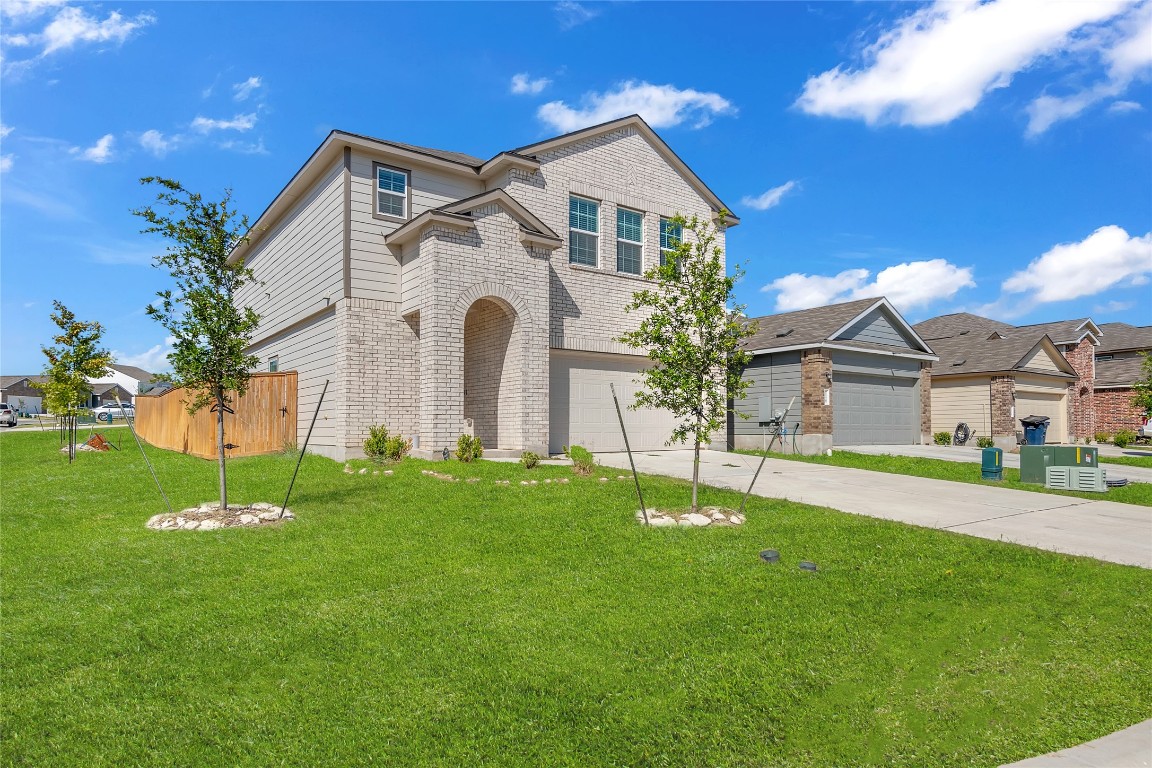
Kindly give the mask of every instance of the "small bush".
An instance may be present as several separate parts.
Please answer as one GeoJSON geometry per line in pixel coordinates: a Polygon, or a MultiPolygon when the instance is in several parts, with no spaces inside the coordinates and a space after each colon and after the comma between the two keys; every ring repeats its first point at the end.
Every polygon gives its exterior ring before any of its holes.
{"type": "Polygon", "coordinates": [[[462,434],[458,440],[455,455],[458,460],[462,462],[469,463],[482,457],[483,453],[482,443],[479,437],[462,434]]]}
{"type": "Polygon", "coordinates": [[[1125,448],[1135,440],[1136,434],[1130,430],[1120,430],[1113,436],[1112,441],[1113,445],[1118,448],[1125,448]]]}
{"type": "Polygon", "coordinates": [[[1105,443],[1110,442],[1111,438],[1111,434],[1106,432],[1095,432],[1094,438],[1096,443],[1105,443]]]}
{"type": "Polygon", "coordinates": [[[590,451],[578,445],[574,445],[565,448],[565,452],[573,463],[574,472],[579,475],[589,475],[593,472],[595,465],[595,461],[593,456],[590,451]]]}
{"type": "Polygon", "coordinates": [[[520,462],[525,469],[532,469],[538,466],[541,458],[538,454],[528,451],[524,451],[520,458],[520,462]]]}
{"type": "Polygon", "coordinates": [[[985,436],[981,436],[976,438],[976,443],[979,448],[989,448],[994,447],[994,440],[990,437],[985,436]]]}
{"type": "Polygon", "coordinates": [[[400,435],[390,435],[385,425],[369,427],[369,436],[364,442],[364,451],[369,458],[391,462],[395,462],[401,460],[410,452],[412,445],[411,439],[407,439],[400,435]]]}
{"type": "Polygon", "coordinates": [[[940,432],[933,433],[933,440],[936,445],[946,446],[951,445],[952,437],[951,433],[944,431],[940,432]]]}

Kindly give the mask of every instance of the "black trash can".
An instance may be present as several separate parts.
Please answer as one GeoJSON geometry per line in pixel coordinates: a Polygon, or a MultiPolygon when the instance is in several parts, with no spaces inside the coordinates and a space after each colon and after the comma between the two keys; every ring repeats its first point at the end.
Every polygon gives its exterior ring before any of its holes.
{"type": "Polygon", "coordinates": [[[1025,445],[1042,446],[1045,444],[1047,427],[1050,421],[1049,417],[1031,415],[1020,419],[1024,429],[1025,445]]]}

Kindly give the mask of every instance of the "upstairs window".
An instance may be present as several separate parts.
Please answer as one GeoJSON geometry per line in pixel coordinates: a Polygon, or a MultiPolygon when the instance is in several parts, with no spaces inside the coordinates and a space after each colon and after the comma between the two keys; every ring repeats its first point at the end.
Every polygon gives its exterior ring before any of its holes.
{"type": "Polygon", "coordinates": [[[268,372],[278,372],[278,356],[274,356],[268,359],[268,372]]]}
{"type": "Polygon", "coordinates": [[[642,273],[643,217],[641,213],[621,208],[617,208],[617,271],[638,275],[642,273]]]}
{"type": "Polygon", "coordinates": [[[569,239],[570,263],[594,267],[598,266],[598,230],[599,204],[594,201],[576,197],[570,197],[570,235],[569,239]]]}
{"type": "Polygon", "coordinates": [[[674,253],[680,243],[682,235],[682,230],[681,226],[666,218],[660,218],[660,262],[661,266],[665,265],[669,256],[674,253]]]}
{"type": "Polygon", "coordinates": [[[385,216],[403,219],[407,219],[408,183],[408,176],[407,172],[378,165],[376,169],[376,213],[385,216]]]}

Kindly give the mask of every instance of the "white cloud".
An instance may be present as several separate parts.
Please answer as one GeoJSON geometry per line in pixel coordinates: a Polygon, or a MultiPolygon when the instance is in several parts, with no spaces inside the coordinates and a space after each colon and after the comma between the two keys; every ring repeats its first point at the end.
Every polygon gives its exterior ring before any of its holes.
{"type": "Polygon", "coordinates": [[[1097,294],[1115,286],[1144,284],[1152,273],[1152,233],[1139,237],[1130,237],[1124,229],[1114,224],[1100,228],[1080,242],[1058,244],[1030,263],[1027,268],[1012,275],[1001,286],[1002,292],[1012,294],[1025,293],[1027,300],[1033,304],[1068,300],[1097,294]]]}
{"type": "Polygon", "coordinates": [[[568,30],[587,22],[600,15],[600,10],[588,7],[572,0],[561,0],[553,8],[562,29],[568,30]]]}
{"type": "Polygon", "coordinates": [[[603,93],[591,92],[583,96],[581,109],[574,109],[561,101],[548,102],[539,108],[537,114],[541,120],[562,132],[569,132],[633,114],[639,114],[654,128],[672,127],[691,119],[695,128],[705,127],[717,115],[734,114],[736,110],[732,103],[718,94],[690,89],[681,90],[671,85],[653,85],[646,82],[627,81],[618,84],[615,90],[603,93]]]}
{"type": "Polygon", "coordinates": [[[15,21],[19,21],[37,17],[49,10],[64,4],[65,0],[5,0],[0,5],[0,14],[15,21]]]}
{"type": "Polygon", "coordinates": [[[5,138],[13,132],[13,127],[0,123],[0,139],[5,138]]]}
{"type": "Polygon", "coordinates": [[[1143,106],[1139,103],[1134,101],[1121,100],[1117,101],[1110,105],[1108,110],[1110,113],[1121,114],[1143,110],[1143,106]]]}
{"type": "Polygon", "coordinates": [[[254,92],[262,87],[262,79],[257,76],[253,76],[241,83],[237,83],[232,86],[235,101],[239,102],[247,100],[254,92]]]}
{"type": "Polygon", "coordinates": [[[41,31],[6,35],[3,42],[16,47],[40,47],[37,58],[43,58],[56,52],[69,49],[83,43],[109,43],[122,44],[137,31],[153,23],[156,18],[147,12],[128,19],[114,10],[103,20],[88,14],[83,8],[66,6],[59,10],[48,24],[41,31]]]}
{"type": "Polygon", "coordinates": [[[255,142],[244,142],[232,140],[224,141],[220,142],[217,146],[221,149],[237,152],[241,154],[258,155],[265,155],[269,154],[264,144],[263,137],[255,142]]]}
{"type": "Polygon", "coordinates": [[[230,120],[217,120],[199,116],[194,119],[191,124],[192,129],[202,133],[220,130],[233,130],[244,132],[253,128],[257,121],[257,115],[253,113],[236,115],[230,120]]]}
{"type": "Polygon", "coordinates": [[[882,270],[869,283],[870,271],[862,268],[843,271],[833,276],[809,275],[794,272],[763,286],[762,291],[777,292],[776,311],[790,311],[865,298],[886,296],[900,312],[941,300],[950,299],[961,289],[975,286],[970,268],[960,268],[942,259],[901,263],[882,270]]]}
{"type": "Polygon", "coordinates": [[[141,147],[155,156],[161,158],[174,148],[176,143],[176,137],[167,138],[158,130],[152,129],[145,132],[138,137],[138,141],[141,147]]]}
{"type": "Polygon", "coordinates": [[[514,94],[524,94],[535,95],[540,93],[551,83],[550,79],[542,77],[532,80],[527,73],[521,73],[514,75],[511,79],[510,91],[514,94]]]}
{"type": "Polygon", "coordinates": [[[783,197],[797,186],[796,181],[790,180],[785,184],[775,187],[756,197],[747,196],[743,197],[741,201],[744,206],[763,211],[774,207],[779,204],[783,197]]]}
{"type": "Polygon", "coordinates": [[[863,68],[851,69],[840,66],[809,79],[795,105],[809,114],[860,119],[871,125],[893,121],[902,125],[924,126],[945,124],[975,108],[988,92],[1008,86],[1014,76],[1044,58],[1075,47],[1074,35],[1088,26],[1112,19],[1131,6],[1126,0],[1094,0],[1090,2],[1037,2],[1033,0],[994,0],[990,2],[943,0],[907,15],[863,51],[863,68]]]}
{"type": "Polygon", "coordinates": [[[141,353],[131,355],[115,350],[111,350],[111,355],[117,364],[138,367],[146,371],[154,373],[171,371],[172,367],[166,356],[173,351],[176,338],[168,335],[162,344],[158,344],[141,353]]]}
{"type": "Polygon", "coordinates": [[[14,164],[15,157],[14,153],[0,156],[0,173],[5,173],[11,170],[14,164]]]}
{"type": "Polygon", "coordinates": [[[113,158],[113,147],[115,143],[115,137],[111,134],[106,134],[98,140],[93,146],[86,148],[74,147],[70,149],[70,154],[77,155],[83,160],[100,164],[104,164],[110,162],[113,158]]]}

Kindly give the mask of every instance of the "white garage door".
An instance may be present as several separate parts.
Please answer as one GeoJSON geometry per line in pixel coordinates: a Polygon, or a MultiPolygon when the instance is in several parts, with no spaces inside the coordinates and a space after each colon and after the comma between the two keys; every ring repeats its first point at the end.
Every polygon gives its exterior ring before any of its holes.
{"type": "Polygon", "coordinates": [[[919,410],[917,396],[916,379],[887,376],[876,376],[842,373],[836,373],[833,384],[833,442],[837,445],[906,445],[919,442],[919,410]]]}
{"type": "Polygon", "coordinates": [[[1046,417],[1050,419],[1045,437],[1047,443],[1059,443],[1064,442],[1066,401],[1064,393],[1045,393],[1033,391],[1018,391],[1016,393],[1015,408],[1016,416],[1015,429],[1023,429],[1018,419],[1033,415],[1046,417]]]}
{"type": "Polygon", "coordinates": [[[550,357],[550,429],[549,452],[560,453],[565,445],[580,445],[593,451],[624,451],[624,443],[609,385],[614,383],[632,450],[646,450],[664,448],[674,426],[673,416],[666,411],[650,409],[632,410],[628,408],[641,386],[634,381],[648,364],[647,359],[633,356],[553,350],[550,357]]]}

